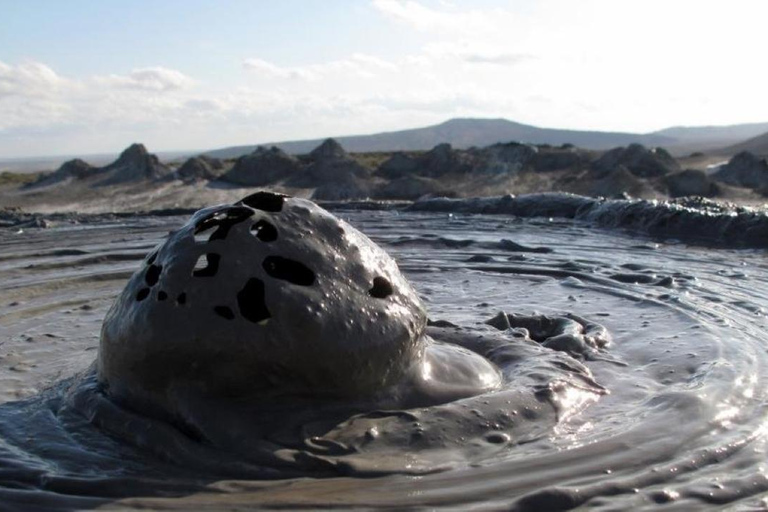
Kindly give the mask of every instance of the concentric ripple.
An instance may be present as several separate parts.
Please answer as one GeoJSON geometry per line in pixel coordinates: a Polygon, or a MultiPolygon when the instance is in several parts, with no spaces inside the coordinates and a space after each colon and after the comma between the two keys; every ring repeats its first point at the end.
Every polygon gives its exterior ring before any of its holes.
{"type": "MultiPolygon", "coordinates": [[[[295,508],[344,507],[436,507],[459,509],[565,510],[581,506],[604,510],[652,509],[662,503],[686,509],[731,503],[746,509],[766,506],[766,404],[768,376],[765,315],[768,304],[768,268],[764,251],[701,248],[596,230],[578,222],[461,214],[345,211],[339,214],[392,253],[427,304],[431,319],[478,327],[501,311],[523,317],[540,313],[554,318],[572,315],[604,325],[613,337],[610,348],[582,361],[608,394],[522,444],[502,444],[489,455],[465,464],[447,464],[443,470],[417,476],[396,472],[372,478],[339,475],[253,474],[251,478],[221,477],[156,457],[156,451],[124,446],[118,437],[98,436],[90,419],[74,414],[55,418],[62,428],[41,432],[25,429],[33,417],[37,424],[49,425],[74,376],[93,362],[103,315],[126,280],[157,241],[183,220],[146,218],[126,222],[0,233],[0,400],[0,427],[0,502],[19,509],[125,508],[182,509],[269,507],[295,508]],[[41,448],[33,455],[18,448],[34,442],[41,448]],[[152,468],[137,478],[131,467],[152,468]],[[88,448],[96,436],[102,444],[99,450],[88,448]]],[[[150,428],[138,416],[123,429],[150,428]]],[[[414,457],[412,451],[402,449],[403,460],[414,457]]]]}

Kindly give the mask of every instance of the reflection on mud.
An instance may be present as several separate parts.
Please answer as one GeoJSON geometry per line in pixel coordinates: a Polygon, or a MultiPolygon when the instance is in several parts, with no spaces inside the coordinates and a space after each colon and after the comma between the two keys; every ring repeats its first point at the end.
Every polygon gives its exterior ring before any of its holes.
{"type": "Polygon", "coordinates": [[[246,457],[200,441],[195,432],[119,407],[105,397],[90,371],[101,322],[113,299],[150,249],[184,219],[132,218],[118,223],[0,234],[1,332],[0,501],[12,509],[116,507],[190,508],[259,505],[281,507],[466,507],[470,504],[526,510],[563,510],[586,504],[597,509],[637,509],[674,501],[684,508],[738,502],[745,507],[761,507],[760,494],[768,490],[765,472],[766,387],[765,314],[768,303],[768,269],[762,252],[691,247],[678,243],[659,243],[591,229],[577,221],[483,215],[384,211],[341,211],[341,215],[391,253],[427,305],[430,337],[489,358],[502,371],[503,390],[428,407],[372,412],[340,405],[288,415],[275,403],[270,417],[291,418],[258,440],[248,437],[242,420],[267,421],[215,403],[193,404],[217,419],[230,436],[234,424],[251,450],[246,457]]]}

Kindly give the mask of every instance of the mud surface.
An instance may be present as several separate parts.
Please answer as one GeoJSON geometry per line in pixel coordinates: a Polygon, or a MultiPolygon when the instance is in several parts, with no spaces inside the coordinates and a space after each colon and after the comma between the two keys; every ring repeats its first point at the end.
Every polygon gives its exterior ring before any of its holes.
{"type": "MultiPolygon", "coordinates": [[[[0,503],[9,510],[114,508],[197,509],[360,507],[437,507],[461,509],[565,510],[583,505],[603,511],[654,508],[661,504],[680,510],[730,504],[745,509],[766,507],[766,353],[765,315],[768,304],[768,268],[763,250],[700,247],[595,229],[579,220],[436,212],[350,211],[335,212],[390,252],[426,304],[432,322],[428,335],[491,360],[504,378],[501,387],[488,393],[427,406],[373,411],[360,404],[338,403],[316,408],[305,403],[271,404],[270,417],[284,421],[256,443],[243,433],[243,454],[175,424],[115,405],[100,389],[91,370],[105,313],[144,258],[166,234],[184,223],[185,217],[100,218],[78,225],[0,230],[0,433],[0,503]],[[265,439],[273,445],[261,452],[265,439]]],[[[243,409],[191,402],[207,414],[244,432],[243,409]]]]}

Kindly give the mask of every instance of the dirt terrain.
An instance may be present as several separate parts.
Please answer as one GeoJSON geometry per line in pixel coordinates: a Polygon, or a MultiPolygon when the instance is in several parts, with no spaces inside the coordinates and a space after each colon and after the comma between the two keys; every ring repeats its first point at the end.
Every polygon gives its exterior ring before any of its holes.
{"type": "Polygon", "coordinates": [[[581,149],[570,145],[556,146],[509,143],[459,151],[443,143],[428,151],[373,153],[347,153],[334,139],[328,139],[307,155],[290,156],[277,148],[261,148],[235,160],[221,160],[202,156],[164,163],[140,144],[135,144],[126,149],[115,162],[98,168],[78,159],[67,162],[52,173],[25,174],[3,173],[0,177],[0,208],[37,212],[122,213],[178,209],[195,209],[207,205],[234,201],[255,188],[264,188],[321,201],[398,200],[411,201],[426,197],[476,197],[558,191],[594,197],[630,197],[662,200],[675,197],[699,196],[745,204],[763,204],[768,186],[768,163],[749,153],[738,154],[729,161],[718,156],[694,154],[684,158],[675,158],[662,149],[648,148],[635,144],[602,152],[581,149]]]}

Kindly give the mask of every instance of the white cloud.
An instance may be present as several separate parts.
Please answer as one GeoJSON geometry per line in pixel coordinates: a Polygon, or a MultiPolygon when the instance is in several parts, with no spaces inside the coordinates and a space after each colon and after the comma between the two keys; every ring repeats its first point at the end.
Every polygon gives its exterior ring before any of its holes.
{"type": "Polygon", "coordinates": [[[315,81],[323,79],[358,78],[373,78],[383,73],[397,72],[398,68],[396,64],[374,56],[360,53],[354,53],[347,58],[302,66],[292,67],[284,67],[259,58],[250,58],[243,61],[244,68],[255,73],[258,77],[272,79],[282,79],[308,81],[315,81]]]}
{"type": "Polygon", "coordinates": [[[513,51],[507,48],[467,40],[459,40],[457,41],[441,41],[428,44],[424,47],[424,56],[434,58],[443,59],[448,58],[455,59],[469,63],[508,66],[515,65],[534,58],[533,55],[513,51]]]}
{"type": "Polygon", "coordinates": [[[340,61],[350,66],[371,69],[378,69],[393,72],[398,70],[398,65],[375,56],[361,53],[354,53],[350,58],[345,61],[340,61]]]}
{"type": "Polygon", "coordinates": [[[256,58],[251,58],[243,60],[243,66],[247,69],[252,71],[259,75],[269,78],[273,78],[299,80],[312,80],[317,78],[314,72],[307,68],[300,68],[282,67],[262,59],[256,58]]]}
{"type": "Polygon", "coordinates": [[[27,62],[13,66],[0,62],[0,142],[0,154],[13,155],[20,151],[42,154],[69,152],[67,143],[60,148],[54,144],[84,136],[83,144],[91,147],[88,152],[103,150],[100,138],[133,130],[132,139],[155,130],[168,131],[168,127],[179,127],[188,118],[200,118],[217,114],[203,108],[204,103],[216,101],[197,94],[189,87],[195,82],[181,72],[163,67],[139,68],[125,75],[117,74],[76,79],[63,77],[47,65],[39,62],[27,62]]]}
{"type": "Polygon", "coordinates": [[[106,76],[95,77],[94,80],[101,85],[146,91],[156,91],[160,92],[181,90],[190,87],[194,82],[192,79],[179,71],[162,67],[148,67],[132,70],[128,75],[120,75],[114,74],[106,76]]]}
{"type": "Polygon", "coordinates": [[[206,112],[215,112],[223,110],[226,104],[222,101],[216,98],[192,98],[187,100],[183,103],[185,107],[195,111],[206,112]]]}
{"type": "Polygon", "coordinates": [[[406,24],[418,30],[426,32],[449,33],[480,33],[496,29],[498,20],[494,17],[500,12],[496,10],[488,10],[484,11],[478,10],[461,11],[451,10],[438,10],[427,7],[417,1],[409,0],[373,0],[372,4],[374,8],[393,20],[406,24]]]}
{"type": "Polygon", "coordinates": [[[26,62],[12,67],[0,61],[0,97],[15,95],[35,96],[42,95],[48,95],[55,92],[68,83],[49,67],[39,62],[26,62]]]}

